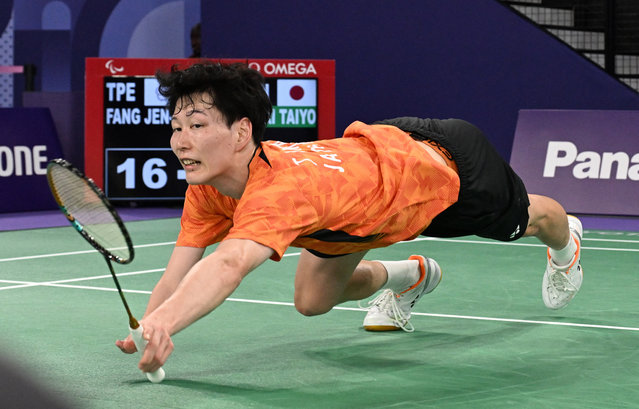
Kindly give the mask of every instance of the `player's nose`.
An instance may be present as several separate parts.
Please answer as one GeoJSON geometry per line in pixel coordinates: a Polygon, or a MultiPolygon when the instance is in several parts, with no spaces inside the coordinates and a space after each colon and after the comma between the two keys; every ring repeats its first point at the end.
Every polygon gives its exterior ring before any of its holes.
{"type": "Polygon", "coordinates": [[[172,134],[170,142],[171,146],[174,151],[180,151],[187,150],[190,146],[190,138],[187,131],[181,130],[183,131],[175,132],[172,134]]]}

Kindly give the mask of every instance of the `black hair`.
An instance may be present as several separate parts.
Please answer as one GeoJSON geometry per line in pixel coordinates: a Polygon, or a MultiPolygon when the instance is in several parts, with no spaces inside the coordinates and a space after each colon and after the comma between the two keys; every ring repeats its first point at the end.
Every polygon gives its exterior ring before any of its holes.
{"type": "Polygon", "coordinates": [[[272,112],[272,106],[269,98],[264,89],[264,77],[258,72],[241,63],[227,64],[216,62],[199,62],[185,69],[180,69],[177,64],[173,65],[170,72],[157,71],[156,76],[159,83],[159,93],[168,99],[168,108],[173,115],[177,104],[183,98],[192,101],[194,94],[210,95],[211,100],[203,100],[215,107],[222,115],[228,127],[241,118],[246,117],[251,121],[253,128],[253,140],[257,146],[262,140],[267,124],[272,112]]]}

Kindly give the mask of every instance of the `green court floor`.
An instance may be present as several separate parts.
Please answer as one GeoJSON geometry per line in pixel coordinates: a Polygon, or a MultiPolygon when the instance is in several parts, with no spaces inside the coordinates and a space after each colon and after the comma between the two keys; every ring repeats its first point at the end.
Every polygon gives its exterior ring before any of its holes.
{"type": "MultiPolygon", "coordinates": [[[[360,327],[365,314],[356,303],[347,303],[322,316],[309,318],[296,313],[293,302],[293,275],[299,255],[293,248],[280,263],[268,262],[249,275],[235,294],[222,307],[174,337],[175,351],[165,366],[167,378],[162,384],[150,384],[137,368],[137,357],[123,354],[113,344],[127,333],[127,319],[103,259],[71,227],[0,232],[0,347],[53,393],[81,408],[477,408],[639,408],[639,314],[636,301],[639,290],[639,232],[586,231],[583,246],[584,286],[569,307],[555,312],[545,308],[541,299],[541,281],[545,265],[545,248],[530,238],[507,244],[470,237],[448,240],[417,240],[370,252],[368,259],[403,259],[414,253],[434,257],[444,269],[443,283],[417,305],[412,319],[416,332],[367,333],[360,327]]],[[[115,267],[134,313],[141,316],[150,292],[165,266],[179,227],[178,218],[127,223],[137,250],[133,263],[115,267]]]]}

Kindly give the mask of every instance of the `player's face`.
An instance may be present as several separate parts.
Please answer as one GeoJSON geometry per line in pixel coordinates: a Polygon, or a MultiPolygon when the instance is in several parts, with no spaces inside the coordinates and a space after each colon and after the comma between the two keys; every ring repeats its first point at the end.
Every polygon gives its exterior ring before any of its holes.
{"type": "Polygon", "coordinates": [[[186,173],[186,179],[189,184],[202,184],[215,185],[215,181],[226,176],[232,167],[233,154],[235,149],[234,140],[235,125],[228,127],[220,112],[211,104],[209,96],[194,95],[192,101],[188,98],[178,101],[171,122],[173,131],[171,139],[171,148],[180,161],[186,173]]]}

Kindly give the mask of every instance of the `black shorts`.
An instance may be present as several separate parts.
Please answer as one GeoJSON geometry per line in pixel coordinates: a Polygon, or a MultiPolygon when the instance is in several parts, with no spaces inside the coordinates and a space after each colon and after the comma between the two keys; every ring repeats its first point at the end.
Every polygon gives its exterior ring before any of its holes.
{"type": "Polygon", "coordinates": [[[439,120],[404,117],[377,122],[396,126],[412,135],[414,139],[434,141],[448,151],[457,165],[460,178],[460,191],[458,201],[434,218],[422,235],[434,237],[454,237],[474,235],[502,241],[511,241],[520,238],[525,232],[529,217],[528,211],[529,201],[526,189],[522,181],[501,157],[483,133],[475,126],[465,121],[457,119],[439,120]]]}

